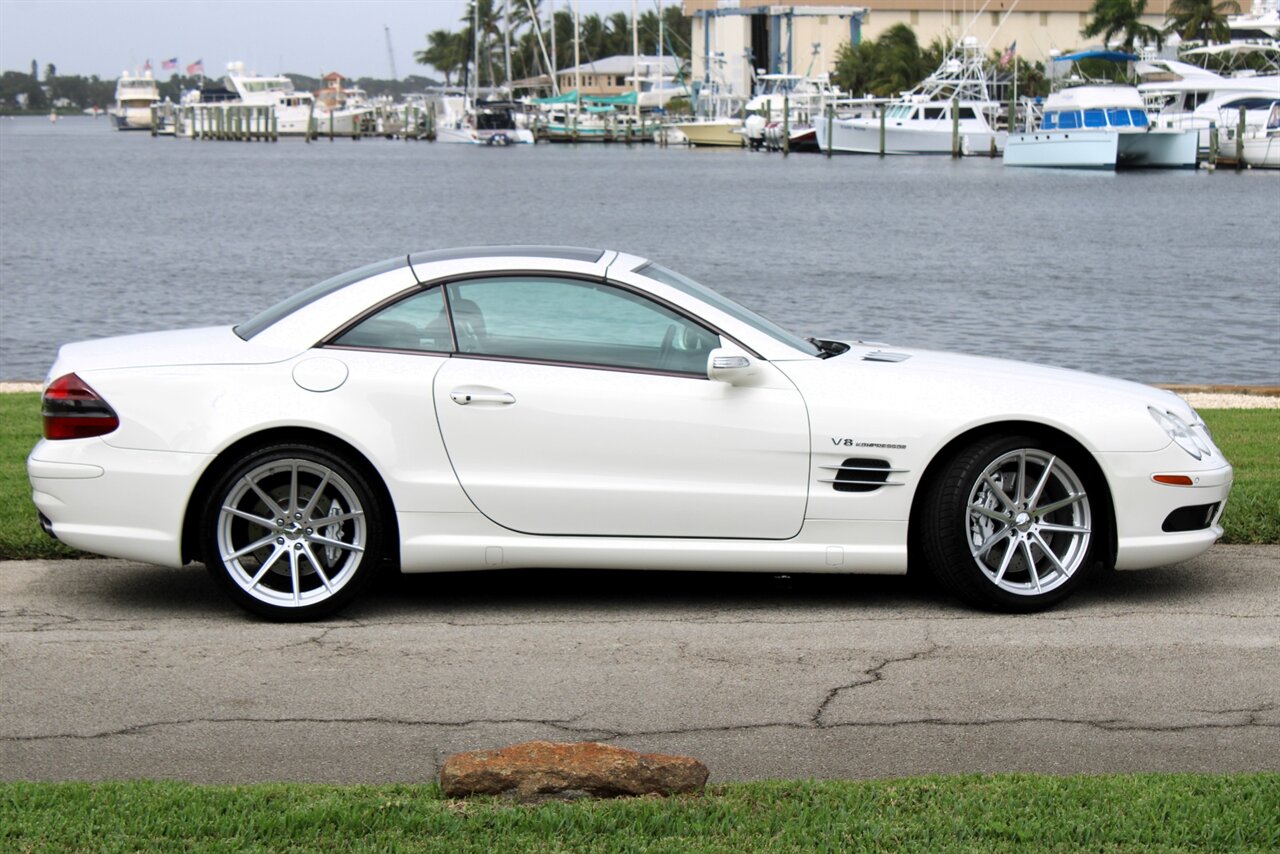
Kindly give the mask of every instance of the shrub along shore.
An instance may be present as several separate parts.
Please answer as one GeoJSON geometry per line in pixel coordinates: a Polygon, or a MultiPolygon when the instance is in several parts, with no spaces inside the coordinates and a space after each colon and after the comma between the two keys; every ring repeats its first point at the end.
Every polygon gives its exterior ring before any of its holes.
{"type": "MultiPolygon", "coordinates": [[[[1231,394],[1233,406],[1243,397],[1276,404],[1267,408],[1206,409],[1200,410],[1217,443],[1235,467],[1235,483],[1223,522],[1225,530],[1223,542],[1237,544],[1280,544],[1280,436],[1280,395],[1253,394],[1245,395],[1231,394]]],[[[25,458],[41,434],[38,392],[30,391],[0,394],[0,560],[70,558],[82,554],[48,537],[39,529],[25,470],[25,458]]]]}

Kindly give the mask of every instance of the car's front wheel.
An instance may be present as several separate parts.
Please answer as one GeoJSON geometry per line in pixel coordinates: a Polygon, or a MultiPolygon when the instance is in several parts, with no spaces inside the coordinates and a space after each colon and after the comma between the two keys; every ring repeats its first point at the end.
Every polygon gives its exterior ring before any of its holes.
{"type": "Polygon", "coordinates": [[[921,540],[927,559],[940,583],[956,596],[978,607],[1020,612],[1040,610],[1063,600],[1081,583],[1095,564],[1097,510],[1083,466],[1050,442],[1025,436],[993,437],[975,443],[957,452],[927,491],[920,521],[924,525],[921,540]]]}
{"type": "Polygon", "coordinates": [[[257,449],[229,468],[209,494],[203,515],[202,546],[206,566],[239,605],[259,615],[282,621],[308,620],[331,614],[349,603],[368,581],[379,563],[381,538],[377,495],[360,471],[326,448],[303,444],[282,444],[257,449]]]}

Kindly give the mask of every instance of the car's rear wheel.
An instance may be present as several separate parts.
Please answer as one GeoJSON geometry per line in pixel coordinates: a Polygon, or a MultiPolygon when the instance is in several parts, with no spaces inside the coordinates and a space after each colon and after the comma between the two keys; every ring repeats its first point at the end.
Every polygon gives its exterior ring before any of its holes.
{"type": "Polygon", "coordinates": [[[368,582],[380,559],[381,532],[378,497],[360,470],[326,448],[301,443],[260,448],[229,468],[210,493],[203,516],[202,545],[206,566],[239,605],[255,613],[281,622],[314,619],[335,612],[351,601],[368,582]]]}
{"type": "Polygon", "coordinates": [[[1046,441],[1025,436],[986,438],[959,451],[927,490],[920,520],[924,526],[920,542],[937,579],[947,590],[972,605],[1004,611],[1029,612],[1052,606],[1074,592],[1096,563],[1093,552],[1100,538],[1094,535],[1097,516],[1086,469],[1066,451],[1046,441]]]}

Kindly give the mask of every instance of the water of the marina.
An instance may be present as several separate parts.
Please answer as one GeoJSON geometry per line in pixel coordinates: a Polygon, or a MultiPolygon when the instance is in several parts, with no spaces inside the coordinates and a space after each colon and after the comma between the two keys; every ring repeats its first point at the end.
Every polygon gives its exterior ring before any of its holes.
{"type": "Polygon", "coordinates": [[[143,330],[237,322],[282,297],[341,270],[413,250],[481,243],[555,243],[627,249],[704,281],[804,335],[855,337],[1045,362],[1150,382],[1280,384],[1280,173],[1179,172],[1112,174],[1009,169],[985,159],[838,157],[614,146],[481,148],[384,140],[259,143],[195,142],[116,132],[103,119],[71,118],[52,125],[45,119],[0,119],[0,379],[40,379],[63,342],[143,330]]]}

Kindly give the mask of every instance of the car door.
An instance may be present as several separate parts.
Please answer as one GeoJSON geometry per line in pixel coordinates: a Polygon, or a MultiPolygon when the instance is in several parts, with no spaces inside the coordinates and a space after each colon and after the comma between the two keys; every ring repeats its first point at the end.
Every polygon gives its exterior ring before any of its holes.
{"type": "Polygon", "coordinates": [[[597,281],[540,275],[508,275],[454,282],[445,287],[458,351],[436,374],[434,396],[441,434],[459,482],[474,505],[491,520],[509,529],[532,534],[783,539],[800,531],[807,498],[809,435],[807,413],[798,391],[784,375],[763,362],[754,385],[739,386],[707,379],[707,354],[726,343],[715,331],[630,289],[597,281]]]}

